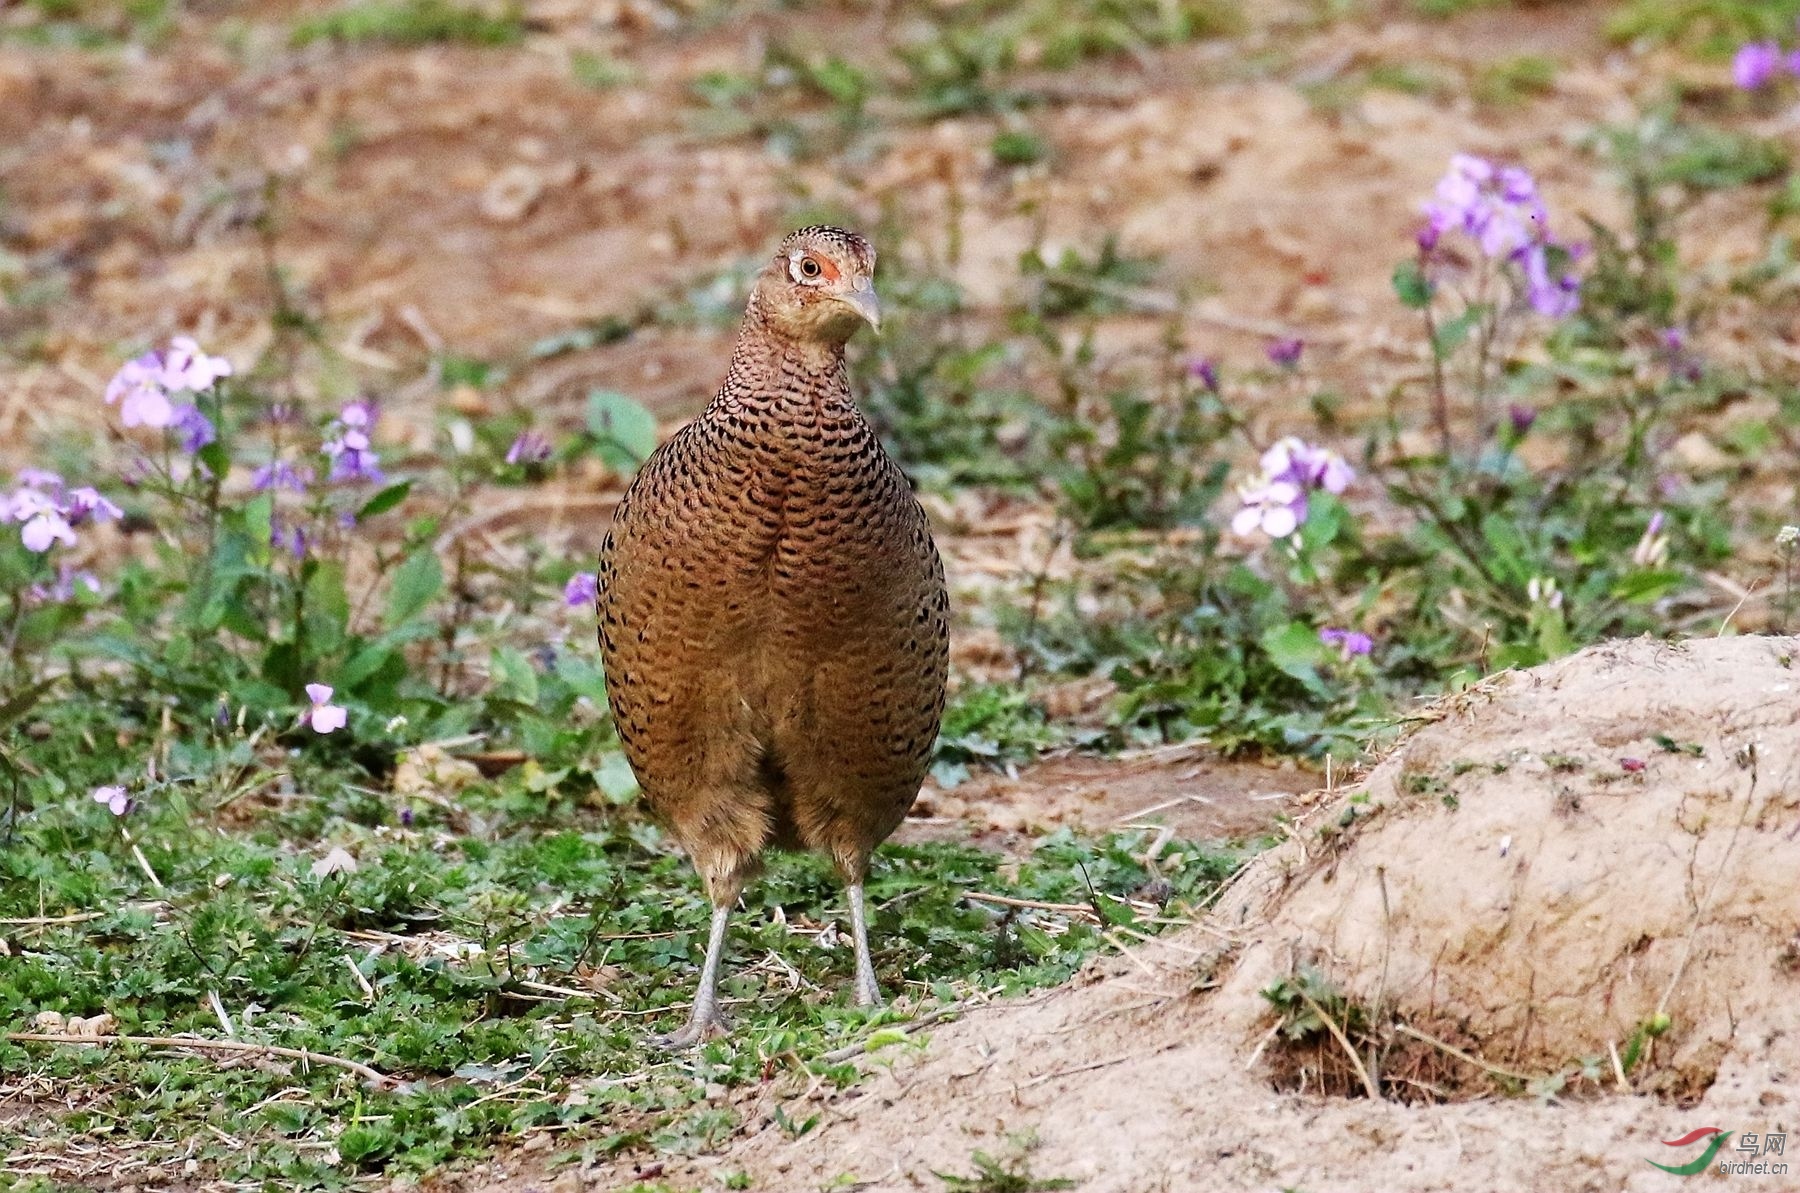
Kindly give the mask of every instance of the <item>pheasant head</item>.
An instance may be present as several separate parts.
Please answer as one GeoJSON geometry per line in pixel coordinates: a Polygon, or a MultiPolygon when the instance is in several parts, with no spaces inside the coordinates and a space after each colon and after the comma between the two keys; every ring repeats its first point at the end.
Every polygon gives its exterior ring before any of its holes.
{"type": "Polygon", "coordinates": [[[872,281],[876,255],[870,242],[854,232],[824,225],[801,228],[786,237],[756,282],[751,308],[772,331],[791,339],[841,347],[864,321],[879,331],[880,306],[872,281]]]}

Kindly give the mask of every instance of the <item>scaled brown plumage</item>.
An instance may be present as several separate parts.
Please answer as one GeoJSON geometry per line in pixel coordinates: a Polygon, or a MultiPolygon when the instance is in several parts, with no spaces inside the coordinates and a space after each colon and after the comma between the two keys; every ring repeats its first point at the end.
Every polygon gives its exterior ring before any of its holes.
{"type": "Polygon", "coordinates": [[[703,1039],[720,1021],[714,993],[728,913],[768,847],[817,849],[831,857],[847,885],[856,947],[857,1002],[880,1000],[868,949],[862,887],[873,849],[897,827],[917,796],[939,728],[947,674],[948,602],[943,570],[924,512],[852,400],[843,347],[861,321],[879,324],[871,244],[853,232],[814,226],[790,234],[754,285],[725,382],[709,407],[648,458],[616,512],[598,564],[600,636],[611,707],[626,754],[652,808],[692,857],[714,907],[711,937],[692,1017],[675,1042],[703,1039]]]}

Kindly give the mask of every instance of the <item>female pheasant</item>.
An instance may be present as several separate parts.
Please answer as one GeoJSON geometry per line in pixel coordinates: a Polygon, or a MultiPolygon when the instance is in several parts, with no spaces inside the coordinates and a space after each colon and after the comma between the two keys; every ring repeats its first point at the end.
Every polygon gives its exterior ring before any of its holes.
{"type": "Polygon", "coordinates": [[[706,958],[690,1020],[670,1044],[700,1041],[721,1027],[715,991],[730,910],[769,847],[816,849],[831,858],[846,884],[854,934],[856,1001],[864,1006],[881,1000],[868,947],[863,887],[873,849],[898,826],[919,793],[944,708],[948,645],[948,599],[943,569],[924,511],[853,401],[844,360],[844,345],[862,321],[879,328],[873,248],[863,236],[816,225],[788,235],[753,286],[726,380],[705,411],[652,454],[626,492],[603,545],[598,570],[600,640],[611,708],[626,754],[651,809],[667,824],[696,866],[714,909],[706,958]]]}

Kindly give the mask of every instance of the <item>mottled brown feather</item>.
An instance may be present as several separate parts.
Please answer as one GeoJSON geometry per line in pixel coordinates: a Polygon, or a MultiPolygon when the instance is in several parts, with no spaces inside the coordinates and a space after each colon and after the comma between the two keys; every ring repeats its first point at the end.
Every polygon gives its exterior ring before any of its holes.
{"type": "Polygon", "coordinates": [[[924,512],[853,400],[842,353],[850,328],[786,271],[795,252],[815,252],[866,279],[875,257],[865,240],[834,228],[808,228],[789,237],[751,296],[725,382],[703,414],[662,445],[639,471],[616,512],[598,563],[600,634],[610,704],[628,758],[650,806],[688,851],[717,905],[732,902],[768,847],[817,849],[832,858],[847,882],[861,883],[873,848],[897,827],[919,793],[945,706],[949,604],[942,565],[924,512]]]}

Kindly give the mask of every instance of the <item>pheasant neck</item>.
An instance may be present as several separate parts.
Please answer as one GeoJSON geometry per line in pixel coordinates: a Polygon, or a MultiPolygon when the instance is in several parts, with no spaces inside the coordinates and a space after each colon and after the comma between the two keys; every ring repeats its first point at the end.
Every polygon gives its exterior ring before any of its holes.
{"type": "Polygon", "coordinates": [[[755,397],[790,398],[849,397],[843,341],[790,335],[771,325],[754,304],[746,315],[735,345],[726,389],[752,401],[755,397]]]}

